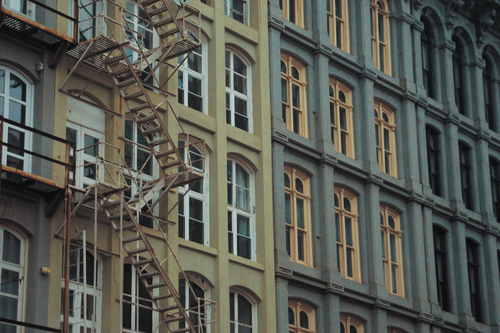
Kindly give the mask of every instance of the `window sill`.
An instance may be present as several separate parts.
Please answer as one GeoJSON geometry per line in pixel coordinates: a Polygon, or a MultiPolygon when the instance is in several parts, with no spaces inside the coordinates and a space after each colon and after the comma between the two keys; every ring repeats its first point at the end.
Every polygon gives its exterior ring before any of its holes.
{"type": "Polygon", "coordinates": [[[253,134],[240,129],[226,123],[227,135],[228,140],[245,146],[250,149],[256,152],[261,152],[262,148],[262,142],[261,138],[253,134]]]}
{"type": "Polygon", "coordinates": [[[209,246],[207,246],[197,243],[186,240],[182,238],[179,238],[179,247],[187,248],[188,249],[213,257],[217,257],[218,255],[218,250],[209,246]]]}
{"type": "Polygon", "coordinates": [[[250,268],[263,272],[265,271],[265,266],[262,264],[256,262],[230,253],[229,256],[229,262],[230,262],[244,266],[250,268]]]}

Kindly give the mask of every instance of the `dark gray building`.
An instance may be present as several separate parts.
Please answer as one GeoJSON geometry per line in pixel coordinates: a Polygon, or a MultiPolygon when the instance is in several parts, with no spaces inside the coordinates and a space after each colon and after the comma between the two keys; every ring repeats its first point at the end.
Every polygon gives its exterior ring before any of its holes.
{"type": "Polygon", "coordinates": [[[499,231],[500,199],[500,3],[496,0],[476,1],[374,0],[270,0],[269,5],[269,26],[271,101],[273,140],[274,205],[277,313],[277,332],[500,332],[499,231]]]}

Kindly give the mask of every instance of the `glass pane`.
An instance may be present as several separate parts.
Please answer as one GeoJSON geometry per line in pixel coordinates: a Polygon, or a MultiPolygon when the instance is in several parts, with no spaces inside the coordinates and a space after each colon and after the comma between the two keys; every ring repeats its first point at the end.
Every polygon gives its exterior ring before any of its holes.
{"type": "Polygon", "coordinates": [[[233,78],[234,90],[245,95],[247,94],[247,78],[237,74],[234,74],[233,78]]]}
{"type": "MultiPolygon", "coordinates": [[[[25,148],[25,133],[11,128],[9,128],[8,131],[8,143],[13,146],[16,147],[23,149],[25,148]]],[[[24,156],[24,152],[20,150],[10,147],[8,147],[8,151],[20,156],[24,156]]]]}
{"type": "Polygon", "coordinates": [[[337,194],[334,194],[334,201],[335,207],[339,207],[339,199],[337,194]]]}
{"type": "Polygon", "coordinates": [[[297,80],[300,80],[300,75],[298,69],[296,67],[292,66],[292,72],[291,70],[292,76],[293,78],[297,80]]]}
{"type": "Polygon", "coordinates": [[[5,70],[0,69],[0,93],[2,93],[2,95],[5,91],[5,70]]]}
{"type": "Polygon", "coordinates": [[[250,302],[245,298],[242,296],[238,294],[238,322],[244,324],[251,326],[252,324],[252,306],[250,302]]]}
{"type": "Polygon", "coordinates": [[[233,241],[234,243],[234,238],[232,230],[233,230],[232,223],[232,214],[229,210],[228,213],[228,249],[229,253],[234,253],[234,246],[233,241]]]}
{"type": "Polygon", "coordinates": [[[291,195],[287,193],[285,193],[285,220],[286,224],[290,225],[292,224],[291,211],[291,195]]]}
{"type": "Polygon", "coordinates": [[[17,102],[11,100],[9,103],[9,119],[18,123],[25,125],[26,106],[17,102]]]}
{"type": "Polygon", "coordinates": [[[284,176],[284,183],[285,187],[290,188],[290,179],[288,175],[288,174],[285,173],[284,176]]]}
{"type": "Polygon", "coordinates": [[[304,210],[305,210],[304,204],[304,200],[297,197],[296,202],[297,208],[296,206],[297,214],[297,227],[303,229],[305,229],[305,214],[304,210]]]}
{"type": "Polygon", "coordinates": [[[349,217],[345,217],[345,230],[346,244],[349,246],[353,246],[353,238],[352,223],[352,219],[349,217]]]}
{"type": "Polygon", "coordinates": [[[289,324],[291,325],[295,325],[295,315],[293,309],[292,310],[289,306],[288,311],[289,324]]]}
{"type": "Polygon", "coordinates": [[[293,132],[299,134],[300,134],[300,113],[297,109],[293,109],[293,132]]]}
{"type": "Polygon", "coordinates": [[[300,109],[301,108],[300,95],[300,88],[298,85],[292,84],[292,98],[293,106],[300,109]]]}
{"type": "Polygon", "coordinates": [[[236,186],[236,207],[243,209],[247,211],[250,211],[250,191],[247,189],[243,188],[239,186],[236,186]]]}
{"type": "Polygon", "coordinates": [[[342,107],[339,108],[340,114],[340,125],[341,129],[347,131],[347,122],[346,109],[342,107]]]}
{"type": "MultiPolygon", "coordinates": [[[[287,73],[287,69],[286,65],[284,61],[281,61],[281,72],[283,73],[287,73]]],[[[1,76],[1,71],[0,74],[1,76]]]]}
{"type": "Polygon", "coordinates": [[[337,242],[341,242],[341,238],[340,221],[340,217],[339,213],[336,212],[335,214],[336,232],[336,240],[337,242]]]}
{"type": "Polygon", "coordinates": [[[304,254],[305,238],[304,240],[305,235],[304,232],[300,231],[298,231],[297,238],[297,245],[298,259],[302,261],[304,261],[304,254]]]}
{"type": "Polygon", "coordinates": [[[308,316],[304,311],[300,311],[300,327],[304,328],[309,329],[309,320],[308,316]]]}
{"type": "Polygon", "coordinates": [[[343,202],[344,206],[344,209],[349,212],[351,212],[351,203],[349,199],[345,197],[344,198],[343,202]]]}
{"type": "Polygon", "coordinates": [[[90,136],[86,135],[84,135],[84,147],[89,147],[84,150],[84,153],[92,156],[97,157],[99,153],[99,148],[97,144],[99,143],[99,140],[90,136]]]}
{"type": "Polygon", "coordinates": [[[238,214],[237,217],[237,231],[239,235],[244,235],[242,236],[250,237],[250,221],[249,217],[246,217],[238,214]]]}
{"type": "Polygon", "coordinates": [[[383,14],[379,13],[378,16],[378,22],[379,38],[380,42],[384,42],[385,38],[384,40],[384,18],[383,14]]]}
{"type": "MultiPolygon", "coordinates": [[[[9,297],[5,295],[0,295],[0,312],[4,318],[10,319],[17,320],[18,298],[9,297]]],[[[16,333],[17,331],[16,327],[8,325],[2,324],[0,327],[0,332],[9,332],[16,333]]]]}
{"type": "Polygon", "coordinates": [[[384,129],[384,149],[388,151],[391,151],[390,138],[389,134],[389,130],[385,128],[384,129]]]}
{"type": "Polygon", "coordinates": [[[300,193],[304,193],[304,190],[302,181],[298,178],[297,179],[296,177],[295,182],[296,191],[300,193]]]}
{"type": "Polygon", "coordinates": [[[383,230],[381,232],[381,237],[382,253],[383,259],[386,259],[385,241],[385,234],[383,230]]]}
{"type": "Polygon", "coordinates": [[[397,293],[397,274],[396,276],[397,267],[395,265],[391,265],[391,269],[392,283],[392,291],[393,293],[397,293]]]}
{"type": "Polygon", "coordinates": [[[202,57],[197,53],[201,53],[202,48],[201,50],[201,48],[195,52],[192,52],[189,56],[187,60],[187,67],[199,73],[202,73],[202,57]]]}
{"type": "Polygon", "coordinates": [[[281,81],[281,90],[282,102],[288,103],[288,97],[287,82],[286,80],[282,78],[281,81]]]}
{"type": "Polygon", "coordinates": [[[13,271],[6,269],[2,269],[1,271],[0,284],[0,292],[5,293],[17,296],[19,293],[19,288],[20,284],[19,277],[19,272],[13,271]]]}
{"type": "Polygon", "coordinates": [[[21,252],[21,242],[15,235],[4,229],[3,246],[3,250],[2,261],[8,262],[16,264],[20,264],[21,252]]]}
{"type": "Polygon", "coordinates": [[[396,243],[396,239],[394,234],[390,234],[390,244],[391,260],[392,262],[397,263],[397,254],[396,243]]]}
{"type": "Polygon", "coordinates": [[[10,97],[17,99],[17,100],[26,101],[26,84],[18,77],[14,74],[10,73],[10,97]]]}
{"type": "Polygon", "coordinates": [[[342,18],[342,0],[335,0],[335,13],[336,17],[341,18],[342,18]]]}
{"type": "Polygon", "coordinates": [[[388,217],[388,222],[389,226],[393,229],[395,229],[395,222],[394,218],[390,215],[388,217]]]}
{"type": "Polygon", "coordinates": [[[353,270],[352,253],[352,249],[348,248],[346,248],[346,257],[347,275],[349,277],[353,277],[353,270]]]}
{"type": "Polygon", "coordinates": [[[202,244],[204,243],[204,224],[201,222],[190,218],[189,223],[189,240],[197,243],[202,244]]]}
{"type": "Polygon", "coordinates": [[[236,172],[236,184],[240,186],[242,186],[246,188],[249,188],[249,175],[247,171],[240,165],[236,163],[236,168],[235,166],[236,172]]]}

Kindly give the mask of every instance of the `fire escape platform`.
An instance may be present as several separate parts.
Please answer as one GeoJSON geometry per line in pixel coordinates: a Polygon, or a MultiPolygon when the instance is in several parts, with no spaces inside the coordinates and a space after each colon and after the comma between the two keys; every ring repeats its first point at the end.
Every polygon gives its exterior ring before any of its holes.
{"type": "Polygon", "coordinates": [[[126,186],[120,187],[105,183],[101,182],[99,183],[82,188],[71,185],[70,186],[73,192],[72,202],[75,204],[80,204],[85,207],[91,209],[100,209],[102,203],[101,199],[109,198],[111,195],[116,194],[130,187],[126,186]],[[95,188],[97,191],[98,207],[94,207],[95,201],[95,188]]]}
{"type": "Polygon", "coordinates": [[[64,186],[59,186],[55,183],[45,178],[20,170],[4,165],[2,165],[1,172],[1,178],[2,186],[7,185],[11,186],[17,190],[28,190],[47,197],[50,197],[56,194],[62,190],[64,190],[64,186]]]}
{"type": "Polygon", "coordinates": [[[85,53],[83,61],[87,64],[97,68],[103,68],[103,59],[102,55],[105,53],[110,52],[122,46],[129,44],[128,40],[127,42],[121,43],[114,39],[114,38],[101,34],[97,36],[79,44],[75,47],[67,51],[67,54],[71,56],[76,59],[81,59],[85,53]],[[91,48],[87,51],[89,47],[91,48]]]}
{"type": "Polygon", "coordinates": [[[177,173],[171,174],[166,176],[166,184],[172,184],[171,189],[175,188],[190,184],[191,183],[201,180],[203,180],[204,176],[203,173],[196,171],[192,169],[188,169],[188,170],[177,173]]]}

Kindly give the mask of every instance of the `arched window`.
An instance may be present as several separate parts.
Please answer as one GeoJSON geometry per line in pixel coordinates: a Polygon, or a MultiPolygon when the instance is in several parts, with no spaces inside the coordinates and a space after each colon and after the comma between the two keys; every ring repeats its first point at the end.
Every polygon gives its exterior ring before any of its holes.
{"type": "Polygon", "coordinates": [[[202,43],[199,49],[193,51],[188,55],[180,56],[178,60],[180,64],[183,60],[184,61],[178,70],[178,102],[198,111],[206,114],[208,113],[207,106],[207,80],[206,78],[208,69],[207,60],[207,43],[202,43]]]}
{"type": "Polygon", "coordinates": [[[225,50],[225,57],[226,85],[226,122],[236,127],[249,132],[252,132],[252,114],[251,91],[251,66],[239,56],[230,50],[225,50]]]}
{"type": "MultiPolygon", "coordinates": [[[[20,74],[8,67],[0,66],[0,114],[9,119],[21,125],[32,126],[32,100],[33,92],[32,84],[20,74]]],[[[1,163],[10,167],[28,172],[31,172],[31,156],[15,148],[31,150],[32,145],[31,132],[15,125],[4,123],[3,136],[2,140],[13,147],[3,147],[2,158],[1,163]]]]}
{"type": "Polygon", "coordinates": [[[472,191],[472,185],[471,174],[472,170],[471,159],[471,149],[468,145],[463,142],[459,142],[459,147],[460,169],[461,180],[462,190],[462,199],[467,209],[472,210],[474,207],[472,191]]]}
{"type": "Polygon", "coordinates": [[[348,4],[348,0],[327,0],[327,10],[328,18],[327,22],[328,26],[328,33],[330,37],[332,45],[333,45],[349,53],[350,49],[349,37],[348,4]]]}
{"type": "Polygon", "coordinates": [[[434,82],[433,62],[432,57],[432,40],[433,36],[432,29],[427,20],[423,20],[424,28],[421,35],[421,46],[422,64],[422,68],[423,84],[428,96],[435,99],[434,82]]]}
{"type": "Polygon", "coordinates": [[[230,290],[230,332],[235,333],[257,333],[256,312],[256,305],[245,294],[240,291],[234,290],[230,290]]]}
{"type": "Polygon", "coordinates": [[[479,250],[479,244],[471,239],[466,239],[467,259],[468,265],[469,287],[471,304],[471,308],[472,314],[478,322],[482,322],[482,312],[480,282],[480,273],[479,250]]]}
{"type": "MultiPolygon", "coordinates": [[[[0,313],[3,318],[14,320],[22,320],[22,314],[23,304],[24,278],[25,274],[24,270],[25,264],[25,243],[23,237],[16,232],[1,225],[0,226],[0,309],[0,313]]],[[[0,332],[15,333],[20,332],[15,326],[0,322],[0,332]]]]}
{"type": "Polygon", "coordinates": [[[331,135],[332,140],[335,146],[336,151],[353,158],[355,157],[353,139],[353,133],[352,112],[353,108],[352,101],[352,92],[348,87],[336,80],[330,78],[329,92],[330,98],[331,135]]]}
{"type": "Polygon", "coordinates": [[[495,120],[496,122],[495,115],[495,107],[492,101],[492,97],[494,93],[493,87],[495,82],[493,80],[493,67],[491,62],[489,58],[483,53],[483,58],[485,61],[486,66],[483,70],[483,88],[485,108],[485,117],[488,124],[490,130],[495,131],[496,129],[495,120]]]}
{"type": "Polygon", "coordinates": [[[358,223],[357,197],[352,193],[340,187],[336,187],[334,196],[335,206],[336,239],[337,245],[337,264],[342,277],[361,282],[360,274],[359,259],[358,223]]]}
{"type": "Polygon", "coordinates": [[[394,118],[395,116],[394,112],[381,103],[375,101],[375,113],[374,111],[375,119],[376,140],[377,152],[377,160],[380,166],[381,171],[391,175],[397,178],[397,170],[395,142],[395,133],[396,127],[394,118]]]}
{"type": "MultiPolygon", "coordinates": [[[[95,261],[95,269],[94,266],[94,255],[88,251],[84,251],[83,247],[79,246],[71,245],[70,249],[69,278],[69,319],[70,331],[75,332],[83,332],[85,328],[90,331],[100,332],[101,326],[102,275],[102,263],[99,255],[95,261]]],[[[64,276],[62,282],[62,294],[64,294],[64,276]]],[[[61,315],[61,321],[64,319],[61,315]]]]}
{"type": "MultiPolygon", "coordinates": [[[[185,272],[186,275],[189,281],[189,286],[183,276],[179,278],[179,294],[181,303],[186,310],[191,322],[197,330],[199,323],[204,327],[200,332],[207,332],[207,326],[210,322],[210,318],[211,314],[204,301],[210,299],[210,285],[201,277],[196,274],[197,273],[185,272]]],[[[179,328],[183,328],[187,326],[184,320],[179,323],[179,328]]]]}
{"type": "Polygon", "coordinates": [[[285,188],[285,213],[286,231],[287,237],[286,242],[287,252],[290,256],[291,260],[310,266],[312,265],[311,230],[310,213],[311,198],[310,195],[310,178],[302,172],[289,166],[285,166],[284,180],[285,188]]]}
{"type": "Polygon", "coordinates": [[[459,40],[454,36],[452,40],[456,44],[455,49],[453,53],[453,73],[454,83],[455,103],[457,106],[460,114],[466,115],[465,106],[463,86],[463,49],[459,40]]]}
{"type": "Polygon", "coordinates": [[[295,300],[288,300],[288,308],[289,330],[290,333],[316,333],[315,313],[315,309],[313,307],[306,303],[295,300]]]}
{"type": "Polygon", "coordinates": [[[391,75],[390,37],[390,30],[389,18],[390,12],[386,0],[371,0],[371,25],[372,53],[376,68],[384,72],[389,75],[391,75]]]}
{"type": "Polygon", "coordinates": [[[340,314],[340,332],[343,333],[364,333],[364,326],[363,322],[356,318],[349,315],[344,314],[340,314]]]}
{"type": "Polygon", "coordinates": [[[228,248],[229,252],[248,259],[255,260],[255,239],[254,222],[253,189],[254,185],[253,180],[253,176],[243,165],[236,161],[229,159],[227,162],[227,185],[228,207],[228,230],[229,236],[228,248]]]}
{"type": "Polygon", "coordinates": [[[283,18],[303,28],[304,28],[304,13],[303,0],[280,0],[279,2],[281,11],[283,12],[283,18]]]}
{"type": "Polygon", "coordinates": [[[428,161],[428,166],[429,180],[430,186],[434,194],[440,196],[441,194],[441,183],[440,166],[441,152],[439,140],[440,134],[434,127],[430,126],[426,126],[427,155],[428,161]]]}
{"type": "Polygon", "coordinates": [[[388,292],[399,296],[404,297],[404,284],[403,277],[402,254],[402,233],[400,225],[400,218],[399,214],[390,208],[384,205],[381,205],[380,210],[380,216],[382,243],[382,251],[385,276],[385,281],[388,292]]]}
{"type": "Polygon", "coordinates": [[[194,184],[182,186],[178,188],[179,201],[178,208],[178,233],[179,237],[204,245],[209,245],[209,200],[208,157],[206,154],[204,163],[203,158],[202,151],[194,145],[189,145],[189,156],[186,152],[186,141],[180,140],[178,144],[180,154],[186,163],[190,163],[196,171],[204,174],[204,178],[194,184]]]}
{"type": "Polygon", "coordinates": [[[489,161],[490,163],[490,179],[492,196],[493,210],[494,215],[497,219],[497,222],[500,218],[500,162],[496,159],[490,157],[489,161]]]}
{"type": "Polygon", "coordinates": [[[447,239],[447,234],[446,230],[438,226],[434,225],[433,228],[434,252],[435,258],[436,280],[438,299],[438,301],[444,311],[450,311],[449,287],[448,272],[448,262],[447,239]]]}
{"type": "Polygon", "coordinates": [[[403,331],[393,328],[388,328],[387,331],[387,333],[404,333],[403,331]]]}
{"type": "Polygon", "coordinates": [[[307,123],[306,90],[307,82],[306,84],[305,66],[292,57],[282,52],[281,57],[281,83],[282,105],[282,116],[288,130],[306,137],[308,136],[307,123]]]}

